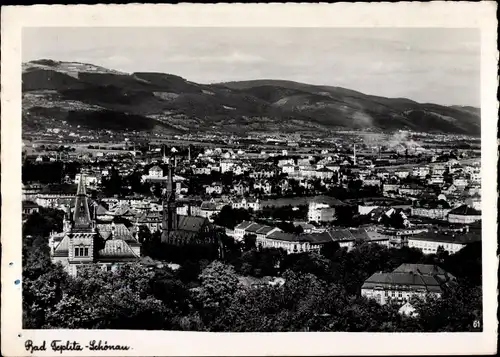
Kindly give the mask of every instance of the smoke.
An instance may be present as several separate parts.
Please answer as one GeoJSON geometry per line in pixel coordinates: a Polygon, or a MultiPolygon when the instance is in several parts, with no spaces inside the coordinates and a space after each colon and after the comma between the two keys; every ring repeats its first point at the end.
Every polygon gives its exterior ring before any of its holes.
{"type": "Polygon", "coordinates": [[[412,149],[414,150],[418,148],[423,150],[422,146],[411,138],[409,136],[407,132],[401,132],[401,131],[392,135],[390,139],[388,141],[388,147],[390,148],[394,148],[398,146],[400,146],[406,149],[412,149]]]}
{"type": "Polygon", "coordinates": [[[366,127],[370,127],[373,126],[373,121],[372,117],[365,113],[364,112],[356,111],[353,115],[352,117],[356,126],[366,127]]]}
{"type": "Polygon", "coordinates": [[[398,132],[394,134],[393,134],[391,138],[388,140],[388,144],[390,148],[401,145],[405,146],[405,145],[408,141],[408,133],[406,132],[398,132]]]}

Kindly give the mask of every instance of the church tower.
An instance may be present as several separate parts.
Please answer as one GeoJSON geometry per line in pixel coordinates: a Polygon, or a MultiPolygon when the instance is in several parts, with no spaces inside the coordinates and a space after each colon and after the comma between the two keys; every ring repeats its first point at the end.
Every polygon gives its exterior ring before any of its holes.
{"type": "Polygon", "coordinates": [[[168,164],[170,160],[169,157],[167,157],[165,150],[165,145],[163,145],[162,148],[163,152],[162,161],[164,164],[168,164]]]}
{"type": "Polygon", "coordinates": [[[171,232],[177,230],[177,211],[175,197],[175,192],[173,182],[172,166],[169,166],[168,171],[168,179],[164,197],[163,202],[163,219],[162,226],[164,234],[168,235],[171,232]]]}
{"type": "Polygon", "coordinates": [[[69,234],[68,255],[68,259],[71,265],[86,264],[90,263],[94,261],[94,239],[96,235],[95,228],[95,223],[91,219],[85,185],[85,178],[83,174],[80,174],[80,178],[75,199],[75,204],[71,229],[69,234]]]}

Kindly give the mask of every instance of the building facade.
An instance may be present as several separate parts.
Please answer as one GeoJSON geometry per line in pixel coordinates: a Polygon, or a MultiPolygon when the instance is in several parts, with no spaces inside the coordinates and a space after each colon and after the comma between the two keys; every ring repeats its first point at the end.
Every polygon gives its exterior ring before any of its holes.
{"type": "Polygon", "coordinates": [[[441,297],[445,290],[450,288],[454,285],[455,278],[441,268],[435,265],[415,264],[403,264],[391,272],[387,273],[378,272],[372,275],[366,280],[361,289],[361,295],[368,298],[373,299],[382,305],[392,302],[402,306],[408,302],[414,296],[425,299],[428,294],[441,297]]]}
{"type": "Polygon", "coordinates": [[[52,263],[60,263],[70,275],[76,276],[81,268],[89,265],[96,264],[106,271],[120,265],[131,263],[138,263],[140,259],[140,244],[128,229],[122,224],[117,227],[114,223],[102,225],[97,225],[95,219],[91,219],[87,194],[85,188],[85,180],[82,176],[79,181],[75,200],[74,211],[72,216],[69,208],[66,212],[63,224],[63,232],[50,235],[49,242],[52,263]]]}
{"type": "Polygon", "coordinates": [[[335,208],[331,207],[325,203],[314,202],[310,202],[308,208],[308,218],[309,222],[332,222],[335,218],[335,208]]]}

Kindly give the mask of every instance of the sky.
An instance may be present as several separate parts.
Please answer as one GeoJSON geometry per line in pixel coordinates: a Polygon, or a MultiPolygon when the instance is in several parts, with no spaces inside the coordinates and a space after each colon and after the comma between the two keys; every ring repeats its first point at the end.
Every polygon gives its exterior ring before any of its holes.
{"type": "Polygon", "coordinates": [[[283,79],[313,84],[339,86],[369,94],[390,97],[405,97],[416,101],[450,105],[480,105],[480,31],[475,29],[415,28],[411,29],[379,28],[192,28],[185,27],[141,28],[125,28],[67,27],[49,28],[23,28],[22,53],[23,62],[42,58],[63,61],[75,61],[89,63],[126,72],[141,72],[150,71],[174,74],[199,83],[211,83],[241,80],[266,79],[283,79]]]}

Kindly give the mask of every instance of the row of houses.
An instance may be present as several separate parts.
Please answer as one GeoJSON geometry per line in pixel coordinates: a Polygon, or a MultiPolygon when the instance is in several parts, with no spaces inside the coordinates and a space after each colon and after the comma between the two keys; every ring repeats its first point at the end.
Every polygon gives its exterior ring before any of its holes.
{"type": "Polygon", "coordinates": [[[327,243],[336,242],[343,248],[352,249],[356,243],[363,242],[375,243],[387,246],[389,245],[389,237],[379,233],[377,230],[364,228],[352,229],[339,229],[327,230],[315,233],[295,234],[287,233],[276,227],[261,224],[249,221],[244,221],[236,226],[233,232],[228,232],[237,240],[242,241],[245,235],[255,235],[257,246],[264,248],[280,248],[285,250],[289,254],[309,252],[319,252],[322,246],[327,243]]]}
{"type": "Polygon", "coordinates": [[[455,224],[471,224],[482,219],[482,215],[481,211],[469,206],[464,204],[452,209],[453,208],[434,205],[429,206],[413,207],[411,209],[411,215],[415,217],[422,217],[439,220],[444,220],[450,223],[455,224]]]}

